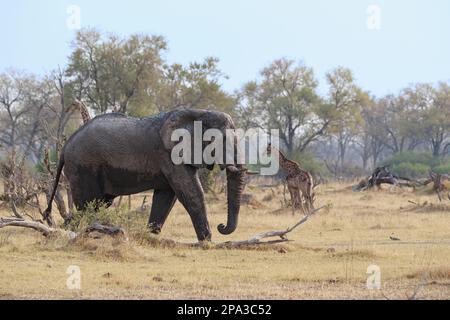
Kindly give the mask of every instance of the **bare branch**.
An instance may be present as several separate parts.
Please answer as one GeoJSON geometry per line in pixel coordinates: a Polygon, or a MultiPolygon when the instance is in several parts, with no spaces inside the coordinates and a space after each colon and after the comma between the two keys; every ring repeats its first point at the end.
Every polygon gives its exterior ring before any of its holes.
{"type": "Polygon", "coordinates": [[[246,246],[266,244],[273,244],[291,241],[287,238],[287,234],[293,231],[299,226],[307,221],[308,219],[319,211],[327,207],[326,205],[321,207],[313,210],[305,216],[293,226],[286,229],[287,230],[274,231],[270,231],[257,234],[252,237],[248,240],[240,241],[230,241],[222,243],[219,243],[214,246],[217,248],[225,248],[246,246]],[[274,237],[278,237],[281,239],[266,241],[260,241],[263,239],[270,238],[274,237]]]}

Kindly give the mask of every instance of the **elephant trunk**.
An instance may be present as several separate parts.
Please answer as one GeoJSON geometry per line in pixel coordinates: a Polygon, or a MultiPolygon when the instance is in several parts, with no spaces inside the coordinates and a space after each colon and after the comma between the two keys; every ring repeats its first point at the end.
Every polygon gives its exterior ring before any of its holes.
{"type": "Polygon", "coordinates": [[[218,231],[225,236],[234,232],[237,226],[242,194],[244,190],[245,186],[245,182],[246,170],[242,166],[238,166],[237,168],[233,166],[234,170],[231,169],[231,167],[226,169],[227,179],[227,202],[228,208],[227,225],[220,224],[218,227],[218,231]]]}

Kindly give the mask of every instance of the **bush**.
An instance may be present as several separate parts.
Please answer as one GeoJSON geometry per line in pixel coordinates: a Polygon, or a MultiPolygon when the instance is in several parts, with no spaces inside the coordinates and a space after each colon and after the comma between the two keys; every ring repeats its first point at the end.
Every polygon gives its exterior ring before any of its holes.
{"type": "Polygon", "coordinates": [[[399,176],[409,178],[417,178],[423,176],[427,174],[431,168],[428,166],[423,164],[417,163],[403,162],[399,164],[397,164],[392,166],[392,169],[393,173],[399,176]]]}
{"type": "Polygon", "coordinates": [[[404,177],[415,178],[427,175],[430,170],[439,173],[450,173],[450,159],[435,157],[430,153],[403,152],[394,155],[390,158],[383,162],[383,165],[390,167],[393,173],[404,177]]]}
{"type": "Polygon", "coordinates": [[[318,161],[315,159],[313,154],[309,152],[303,152],[305,153],[297,154],[293,155],[291,159],[298,162],[300,165],[300,167],[308,171],[314,176],[326,176],[328,173],[328,171],[323,163],[318,161]]]}
{"type": "Polygon", "coordinates": [[[444,174],[450,174],[450,162],[449,162],[442,164],[433,168],[433,171],[437,173],[444,174]]]}
{"type": "Polygon", "coordinates": [[[383,165],[385,165],[393,167],[402,163],[420,164],[425,165],[431,168],[437,166],[442,162],[439,158],[433,157],[431,153],[402,152],[404,153],[399,153],[394,155],[390,158],[384,161],[383,165]]]}
{"type": "Polygon", "coordinates": [[[68,229],[74,231],[78,231],[83,230],[87,227],[94,223],[99,223],[105,225],[116,225],[120,224],[121,208],[111,208],[109,211],[104,205],[100,205],[98,212],[95,210],[96,204],[93,202],[87,205],[86,210],[80,211],[76,211],[70,220],[67,225],[68,229]]]}

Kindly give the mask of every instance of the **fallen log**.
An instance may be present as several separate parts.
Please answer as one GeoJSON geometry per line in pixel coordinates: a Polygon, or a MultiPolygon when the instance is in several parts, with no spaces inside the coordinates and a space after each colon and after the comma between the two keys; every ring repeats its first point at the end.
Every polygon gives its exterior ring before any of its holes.
{"type": "Polygon", "coordinates": [[[46,237],[50,237],[56,235],[61,235],[66,236],[70,239],[74,239],[76,237],[76,233],[69,231],[64,230],[50,227],[38,221],[28,220],[21,218],[14,218],[2,217],[0,220],[0,228],[11,227],[20,227],[29,228],[39,232],[46,237]]]}
{"type": "Polygon", "coordinates": [[[127,236],[125,230],[119,227],[109,226],[102,225],[98,223],[95,223],[87,227],[84,231],[80,232],[75,232],[62,229],[58,228],[50,227],[44,224],[39,221],[27,220],[21,218],[5,217],[0,217],[0,228],[11,227],[20,227],[32,229],[41,233],[45,237],[61,236],[66,238],[70,240],[74,240],[82,236],[88,235],[94,232],[111,236],[121,236],[127,241],[127,236]]]}
{"type": "Polygon", "coordinates": [[[364,191],[376,187],[380,188],[381,184],[389,184],[402,187],[410,187],[414,188],[423,184],[418,181],[409,178],[401,177],[391,173],[388,168],[389,167],[383,166],[385,167],[379,167],[374,170],[371,176],[367,178],[362,180],[356,185],[352,187],[353,192],[364,191]]]}
{"type": "Polygon", "coordinates": [[[213,244],[217,248],[236,248],[244,246],[262,245],[269,244],[273,244],[290,241],[287,237],[287,235],[294,230],[299,226],[304,223],[312,216],[321,210],[329,206],[323,206],[313,210],[305,216],[293,226],[288,228],[284,230],[263,232],[264,233],[259,233],[247,240],[239,241],[230,241],[221,243],[213,244]],[[271,240],[267,241],[261,241],[261,240],[275,237],[279,237],[280,239],[271,240]]]}
{"type": "MultiPolygon", "coordinates": [[[[83,232],[74,232],[47,226],[39,221],[34,221],[17,218],[10,218],[4,217],[0,219],[0,228],[11,227],[20,227],[29,228],[39,232],[44,236],[47,237],[58,235],[68,238],[70,240],[74,240],[84,235],[96,232],[112,236],[121,236],[128,242],[128,238],[125,230],[119,227],[107,226],[95,223],[86,228],[83,232]]],[[[294,225],[284,230],[277,230],[259,233],[251,237],[250,239],[241,241],[230,241],[219,243],[195,243],[191,244],[187,243],[181,243],[171,240],[169,240],[171,244],[175,246],[192,247],[203,247],[208,246],[214,248],[238,248],[247,246],[264,245],[276,244],[290,241],[287,237],[287,235],[307,221],[314,215],[321,210],[330,206],[322,206],[322,207],[312,210],[294,225]],[[269,238],[280,238],[275,240],[261,241],[265,239],[269,238]]]]}

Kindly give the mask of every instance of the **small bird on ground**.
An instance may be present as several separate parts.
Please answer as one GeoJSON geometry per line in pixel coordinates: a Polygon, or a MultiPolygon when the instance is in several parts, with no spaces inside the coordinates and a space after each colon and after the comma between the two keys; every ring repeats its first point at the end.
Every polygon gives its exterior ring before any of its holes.
{"type": "Polygon", "coordinates": [[[394,233],[392,233],[389,238],[391,239],[389,240],[396,241],[400,241],[401,239],[395,236],[394,233]]]}

